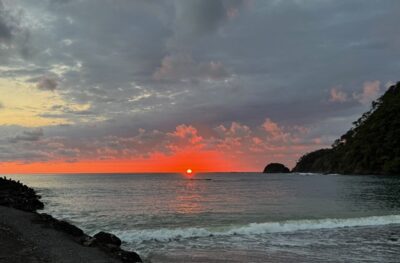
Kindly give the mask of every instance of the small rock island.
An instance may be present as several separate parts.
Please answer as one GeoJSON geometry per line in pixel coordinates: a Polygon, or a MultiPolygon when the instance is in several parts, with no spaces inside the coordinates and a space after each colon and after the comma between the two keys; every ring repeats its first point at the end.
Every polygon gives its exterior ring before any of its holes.
{"type": "Polygon", "coordinates": [[[264,170],[263,173],[290,173],[289,167],[288,169],[285,165],[284,165],[280,163],[271,163],[267,165],[264,170]]]}

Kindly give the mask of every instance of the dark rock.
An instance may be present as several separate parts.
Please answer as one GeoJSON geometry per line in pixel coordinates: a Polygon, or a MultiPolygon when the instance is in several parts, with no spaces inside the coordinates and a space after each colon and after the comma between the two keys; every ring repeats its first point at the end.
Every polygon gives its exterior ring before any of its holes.
{"type": "Polygon", "coordinates": [[[108,252],[112,252],[110,253],[121,251],[120,246],[112,244],[101,244],[101,248],[106,251],[108,252]]]}
{"type": "Polygon", "coordinates": [[[137,253],[128,251],[122,251],[118,252],[118,255],[123,262],[130,263],[141,263],[142,261],[140,257],[137,253]]]}
{"type": "Polygon", "coordinates": [[[62,220],[58,220],[51,216],[51,215],[44,213],[40,214],[36,214],[36,217],[31,221],[35,223],[42,224],[48,227],[52,227],[58,230],[71,235],[75,237],[80,237],[85,235],[83,231],[79,228],[74,225],[73,225],[68,222],[62,220]]]}
{"type": "Polygon", "coordinates": [[[89,247],[93,247],[96,246],[96,239],[93,237],[86,235],[85,235],[81,237],[80,242],[83,246],[89,247]]]}
{"type": "Polygon", "coordinates": [[[51,215],[44,213],[40,213],[42,214],[37,213],[33,219],[31,220],[33,223],[40,224],[45,224],[47,226],[52,226],[56,219],[54,219],[51,215]]]}
{"type": "Polygon", "coordinates": [[[121,244],[121,240],[116,236],[110,233],[107,233],[102,231],[98,233],[94,236],[94,237],[98,243],[104,244],[108,244],[115,245],[119,247],[121,244]]]}
{"type": "Polygon", "coordinates": [[[0,178],[0,205],[11,207],[24,211],[33,212],[44,207],[43,203],[39,200],[40,198],[35,192],[34,190],[24,185],[18,181],[11,180],[4,177],[5,178],[0,178]]]}
{"type": "Polygon", "coordinates": [[[84,235],[84,232],[79,228],[65,221],[56,221],[55,225],[54,226],[55,228],[71,235],[77,237],[84,235]]]}
{"type": "Polygon", "coordinates": [[[267,165],[264,170],[263,173],[290,173],[290,171],[285,165],[278,163],[271,163],[267,165]]]}
{"type": "Polygon", "coordinates": [[[45,213],[42,213],[37,215],[39,221],[43,223],[53,223],[57,220],[50,215],[45,213]]]}

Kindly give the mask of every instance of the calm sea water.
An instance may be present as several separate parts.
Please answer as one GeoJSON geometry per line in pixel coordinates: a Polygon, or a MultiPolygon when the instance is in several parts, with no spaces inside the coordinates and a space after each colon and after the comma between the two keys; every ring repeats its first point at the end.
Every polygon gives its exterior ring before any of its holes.
{"type": "Polygon", "coordinates": [[[180,174],[94,174],[56,175],[10,175],[39,191],[46,207],[44,212],[50,213],[56,217],[69,220],[92,235],[101,230],[115,233],[124,241],[123,246],[136,251],[149,262],[348,262],[400,262],[400,178],[392,177],[303,174],[283,174],[269,175],[254,173],[218,173],[214,174],[197,174],[192,181],[180,174]]]}

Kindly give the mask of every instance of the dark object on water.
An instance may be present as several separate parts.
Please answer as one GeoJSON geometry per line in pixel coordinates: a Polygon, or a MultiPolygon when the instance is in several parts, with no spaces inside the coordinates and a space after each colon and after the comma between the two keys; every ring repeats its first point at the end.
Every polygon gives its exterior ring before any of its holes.
{"type": "Polygon", "coordinates": [[[189,180],[205,181],[210,181],[213,179],[209,178],[203,178],[205,179],[199,178],[190,178],[189,180]]]}
{"type": "Polygon", "coordinates": [[[357,121],[353,122],[354,127],[335,141],[331,148],[318,150],[304,155],[300,159],[294,168],[292,172],[306,172],[327,173],[350,174],[394,175],[400,175],[400,81],[397,84],[390,87],[383,96],[373,102],[371,110],[363,114],[357,121]]]}
{"type": "Polygon", "coordinates": [[[263,173],[290,173],[290,170],[284,165],[280,163],[271,163],[267,165],[264,170],[263,173]]]}

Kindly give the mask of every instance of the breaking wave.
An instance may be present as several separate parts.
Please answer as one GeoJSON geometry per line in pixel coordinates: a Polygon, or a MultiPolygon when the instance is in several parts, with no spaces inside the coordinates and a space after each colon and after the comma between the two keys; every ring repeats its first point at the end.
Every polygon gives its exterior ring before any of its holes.
{"type": "Polygon", "coordinates": [[[269,233],[288,232],[303,230],[324,229],[328,229],[350,227],[373,226],[377,226],[393,224],[400,224],[400,215],[389,215],[385,216],[375,216],[355,218],[337,219],[329,219],[295,220],[291,220],[276,222],[255,223],[239,226],[232,226],[213,228],[178,228],[172,229],[168,228],[120,231],[114,232],[126,242],[134,242],[157,241],[161,242],[191,238],[198,238],[212,236],[226,236],[237,235],[241,236],[258,235],[269,233]]]}

